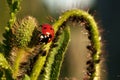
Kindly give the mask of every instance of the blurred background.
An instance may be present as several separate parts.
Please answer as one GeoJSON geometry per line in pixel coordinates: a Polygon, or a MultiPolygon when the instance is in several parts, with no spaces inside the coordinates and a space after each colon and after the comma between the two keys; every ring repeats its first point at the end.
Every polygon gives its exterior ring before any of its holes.
{"type": "MultiPolygon", "coordinates": [[[[105,80],[120,80],[120,69],[119,71],[120,65],[120,52],[119,54],[120,38],[119,36],[120,32],[119,22],[120,16],[120,11],[119,7],[120,1],[116,0],[117,1],[109,0],[33,0],[23,0],[21,4],[21,9],[17,16],[18,16],[19,19],[21,19],[26,16],[30,15],[34,17],[38,20],[39,24],[46,23],[54,24],[49,20],[54,19],[58,19],[58,16],[63,12],[69,9],[79,8],[87,11],[90,10],[90,11],[95,17],[96,21],[97,21],[99,26],[104,30],[102,34],[103,42],[105,43],[103,43],[105,47],[104,46],[103,54],[105,54],[105,64],[104,64],[106,68],[103,68],[103,72],[104,70],[106,74],[107,72],[107,79],[105,80]]],[[[9,13],[9,9],[6,0],[0,0],[0,42],[3,39],[2,34],[4,31],[4,27],[6,26],[10,16],[9,13]]],[[[68,60],[72,61],[73,60],[77,57],[73,58],[75,56],[68,56],[71,54],[67,54],[66,56],[70,57],[69,58],[64,60],[68,60]],[[73,59],[71,60],[70,60],[71,58],[73,59]]],[[[75,73],[72,74],[66,75],[60,75],[64,77],[67,76],[69,76],[68,77],[75,74],[75,73]]],[[[72,29],[73,32],[71,33],[77,32],[76,30],[72,29]]],[[[75,64],[70,64],[68,65],[73,65],[73,69],[75,64]]],[[[67,71],[65,71],[69,73],[71,72],[67,71]]],[[[71,38],[75,39],[74,37],[71,38]]],[[[77,60],[79,63],[78,59],[77,60]]],[[[70,44],[72,44],[71,42],[70,44]]],[[[81,60],[80,58],[79,60],[81,60]]],[[[66,62],[68,61],[64,61],[66,62]]],[[[103,80],[102,78],[101,80],[103,80]]]]}

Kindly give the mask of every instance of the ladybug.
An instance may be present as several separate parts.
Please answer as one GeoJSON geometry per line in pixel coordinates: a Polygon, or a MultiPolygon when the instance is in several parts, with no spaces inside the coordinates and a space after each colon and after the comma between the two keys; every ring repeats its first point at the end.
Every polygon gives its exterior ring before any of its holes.
{"type": "Polygon", "coordinates": [[[53,40],[54,36],[54,30],[50,24],[43,24],[39,26],[43,27],[42,28],[42,34],[40,36],[40,42],[48,43],[53,40]]]}

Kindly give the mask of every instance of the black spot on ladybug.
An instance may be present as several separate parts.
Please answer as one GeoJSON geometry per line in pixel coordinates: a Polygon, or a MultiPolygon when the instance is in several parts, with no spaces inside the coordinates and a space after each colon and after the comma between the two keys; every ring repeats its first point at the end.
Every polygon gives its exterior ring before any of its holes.
{"type": "Polygon", "coordinates": [[[50,30],[53,30],[53,28],[50,28],[50,30]]]}
{"type": "Polygon", "coordinates": [[[43,27],[43,29],[47,29],[47,27],[43,27]]]}

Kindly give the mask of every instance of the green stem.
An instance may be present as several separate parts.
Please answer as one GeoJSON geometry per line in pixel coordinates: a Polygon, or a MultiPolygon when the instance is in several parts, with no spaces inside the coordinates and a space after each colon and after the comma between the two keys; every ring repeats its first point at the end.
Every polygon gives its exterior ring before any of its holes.
{"type": "MultiPolygon", "coordinates": [[[[61,15],[59,19],[53,26],[55,31],[55,33],[57,33],[62,25],[65,25],[68,20],[69,22],[70,17],[75,18],[73,17],[78,17],[79,21],[84,20],[86,21],[89,26],[89,29],[88,30],[91,37],[90,40],[92,44],[93,45],[91,45],[94,50],[95,51],[92,51],[94,55],[93,54],[92,58],[94,62],[93,62],[95,67],[95,71],[93,74],[92,72],[91,79],[95,79],[97,78],[98,80],[97,73],[98,75],[100,70],[96,70],[101,66],[95,62],[95,61],[100,59],[101,49],[100,37],[99,35],[98,28],[97,24],[92,16],[86,12],[81,10],[76,10],[78,9],[74,10],[66,11],[63,15],[62,13],[62,17],[61,15]]],[[[56,58],[57,54],[58,53],[53,51],[54,48],[50,50],[53,50],[50,52],[49,53],[50,57],[49,55],[46,62],[45,70],[44,74],[42,75],[44,75],[43,80],[51,80],[52,78],[52,80],[56,79],[54,80],[58,79],[58,76],[57,76],[60,72],[59,73],[60,67],[58,67],[58,69],[55,69],[55,65],[56,66],[59,64],[54,65],[58,59],[56,58]],[[58,73],[54,73],[57,72],[54,70],[57,70],[58,73]]],[[[65,50],[64,49],[62,54],[58,54],[59,56],[63,55],[65,50]]],[[[58,48],[57,47],[55,49],[56,51],[60,51],[56,49],[58,48]]],[[[60,42],[59,44],[59,46],[61,46],[60,42]]],[[[61,47],[60,47],[61,49],[63,48],[61,47]]],[[[61,57],[64,58],[64,57],[65,56],[61,57]]],[[[59,42],[61,41],[57,41],[59,42]]],[[[52,43],[54,43],[53,41],[52,43]]]]}
{"type": "Polygon", "coordinates": [[[70,31],[69,27],[67,27],[62,31],[61,35],[60,35],[55,38],[58,38],[58,41],[55,43],[53,42],[52,46],[57,45],[54,49],[53,47],[49,52],[49,55],[46,62],[45,73],[46,74],[43,74],[42,80],[57,80],[59,76],[60,72],[60,68],[61,68],[64,57],[64,55],[68,45],[70,37],[70,31]]]}
{"type": "Polygon", "coordinates": [[[16,79],[16,78],[19,74],[19,68],[21,61],[26,54],[27,53],[23,50],[25,49],[19,49],[18,51],[17,49],[16,55],[17,53],[16,57],[13,67],[12,66],[13,72],[13,78],[16,79]]]}
{"type": "MultiPolygon", "coordinates": [[[[14,23],[15,23],[16,19],[17,12],[20,10],[20,4],[21,0],[7,0],[10,10],[10,19],[8,23],[8,27],[11,28],[14,23]]],[[[6,27],[6,29],[7,29],[7,28],[6,27]]]]}

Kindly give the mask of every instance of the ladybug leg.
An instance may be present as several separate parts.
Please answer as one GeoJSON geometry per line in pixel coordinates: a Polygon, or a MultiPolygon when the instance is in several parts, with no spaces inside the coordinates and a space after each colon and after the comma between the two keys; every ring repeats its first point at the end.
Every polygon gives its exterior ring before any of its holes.
{"type": "Polygon", "coordinates": [[[50,38],[48,39],[52,38],[52,35],[47,36],[50,38]]]}
{"type": "Polygon", "coordinates": [[[42,42],[43,38],[44,40],[44,35],[42,33],[39,37],[40,42],[42,42]]]}
{"type": "Polygon", "coordinates": [[[52,37],[52,35],[47,35],[48,41],[46,42],[50,42],[52,37]]]}

